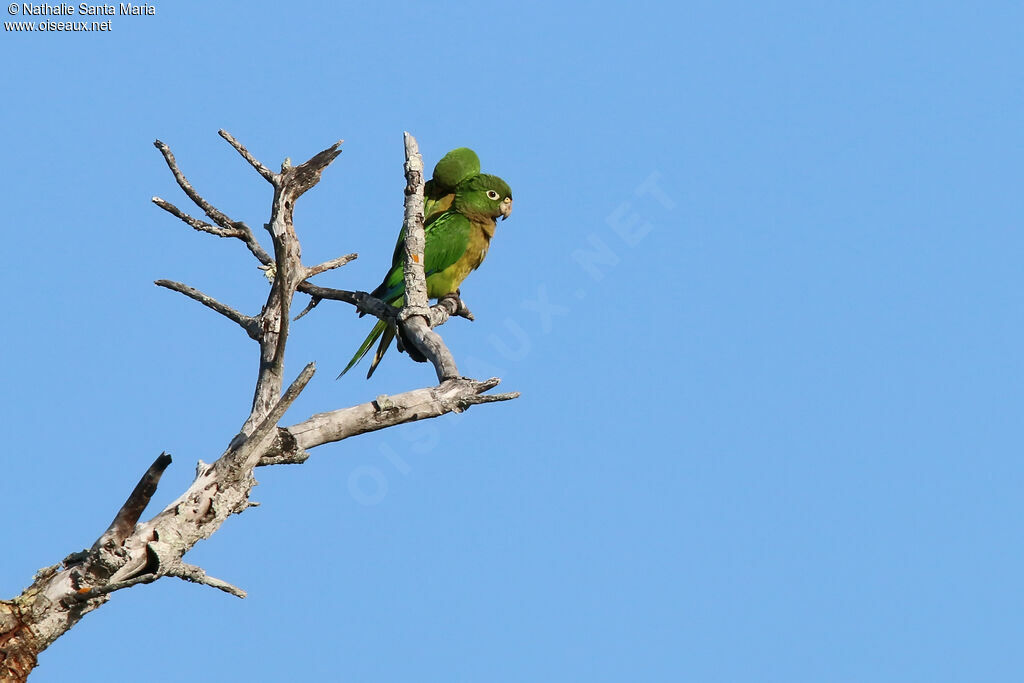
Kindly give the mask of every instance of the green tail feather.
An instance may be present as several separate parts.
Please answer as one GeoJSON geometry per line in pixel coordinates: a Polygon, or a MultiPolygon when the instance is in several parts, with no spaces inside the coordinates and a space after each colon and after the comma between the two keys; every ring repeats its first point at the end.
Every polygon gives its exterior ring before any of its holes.
{"type": "MultiPolygon", "coordinates": [[[[380,337],[387,327],[386,322],[378,320],[366,338],[342,372],[338,375],[337,379],[339,379],[358,363],[369,351],[376,340],[380,337]]],[[[370,370],[370,375],[380,359],[375,358],[375,362],[370,370]]],[[[378,354],[382,356],[382,352],[378,349],[378,354]]],[[[388,340],[390,343],[390,336],[388,340]]]]}
{"type": "Polygon", "coordinates": [[[384,331],[367,374],[367,379],[370,378],[386,352],[395,336],[394,332],[390,327],[384,331]]]}

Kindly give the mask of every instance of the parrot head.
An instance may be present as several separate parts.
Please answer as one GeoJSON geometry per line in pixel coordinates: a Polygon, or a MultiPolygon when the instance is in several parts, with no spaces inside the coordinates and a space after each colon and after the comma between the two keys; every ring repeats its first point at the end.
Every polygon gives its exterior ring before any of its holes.
{"type": "Polygon", "coordinates": [[[494,218],[501,216],[504,221],[511,214],[513,200],[510,187],[502,178],[488,174],[481,174],[464,181],[458,186],[453,207],[461,213],[470,217],[476,216],[494,218]]]}
{"type": "Polygon", "coordinates": [[[435,166],[432,179],[440,188],[453,189],[466,179],[474,177],[480,173],[480,162],[476,153],[469,148],[461,147],[449,151],[435,166]]]}

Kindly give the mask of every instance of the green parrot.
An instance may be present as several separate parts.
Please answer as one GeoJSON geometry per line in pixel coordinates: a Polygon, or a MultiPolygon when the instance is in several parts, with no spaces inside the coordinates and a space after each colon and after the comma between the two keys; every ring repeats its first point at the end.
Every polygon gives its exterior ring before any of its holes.
{"type": "MultiPolygon", "coordinates": [[[[490,241],[495,232],[497,217],[508,218],[512,208],[512,195],[509,185],[501,178],[485,173],[464,180],[456,187],[450,209],[432,219],[425,229],[424,266],[428,297],[437,299],[456,292],[468,274],[480,266],[486,255],[490,241]]],[[[404,302],[404,249],[398,248],[391,268],[384,280],[371,294],[395,307],[401,307],[404,302]]],[[[339,377],[345,374],[363,358],[377,339],[381,339],[366,377],[371,377],[395,335],[384,321],[378,321],[339,377]]]]}
{"type": "Polygon", "coordinates": [[[438,162],[433,171],[432,179],[426,182],[424,188],[425,205],[424,210],[425,223],[429,223],[433,218],[448,210],[454,197],[455,188],[462,182],[479,174],[481,170],[480,161],[476,153],[471,149],[464,147],[451,150],[438,162]]]}
{"type": "MultiPolygon", "coordinates": [[[[434,169],[432,178],[424,183],[424,226],[429,225],[433,219],[450,209],[454,197],[455,189],[461,182],[480,174],[480,162],[476,153],[467,147],[452,149],[438,162],[434,169]]],[[[393,254],[393,266],[404,261],[404,246],[405,232],[403,226],[398,237],[393,254]]]]}

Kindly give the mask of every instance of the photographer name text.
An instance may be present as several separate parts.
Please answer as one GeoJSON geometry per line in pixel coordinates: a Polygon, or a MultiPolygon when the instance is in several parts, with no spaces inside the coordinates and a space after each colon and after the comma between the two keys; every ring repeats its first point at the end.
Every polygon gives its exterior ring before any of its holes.
{"type": "Polygon", "coordinates": [[[76,6],[64,3],[53,5],[45,3],[34,4],[30,3],[21,3],[22,14],[28,16],[71,16],[75,15],[88,16],[152,16],[156,14],[156,6],[146,3],[138,4],[128,3],[91,5],[87,3],[82,3],[76,6]]]}

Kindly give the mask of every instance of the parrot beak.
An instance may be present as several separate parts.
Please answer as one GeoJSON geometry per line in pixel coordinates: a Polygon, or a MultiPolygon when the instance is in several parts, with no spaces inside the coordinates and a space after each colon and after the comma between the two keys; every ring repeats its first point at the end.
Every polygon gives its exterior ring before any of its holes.
{"type": "Polygon", "coordinates": [[[503,202],[500,209],[502,218],[502,220],[506,220],[511,213],[513,200],[509,197],[506,197],[503,202]]]}

